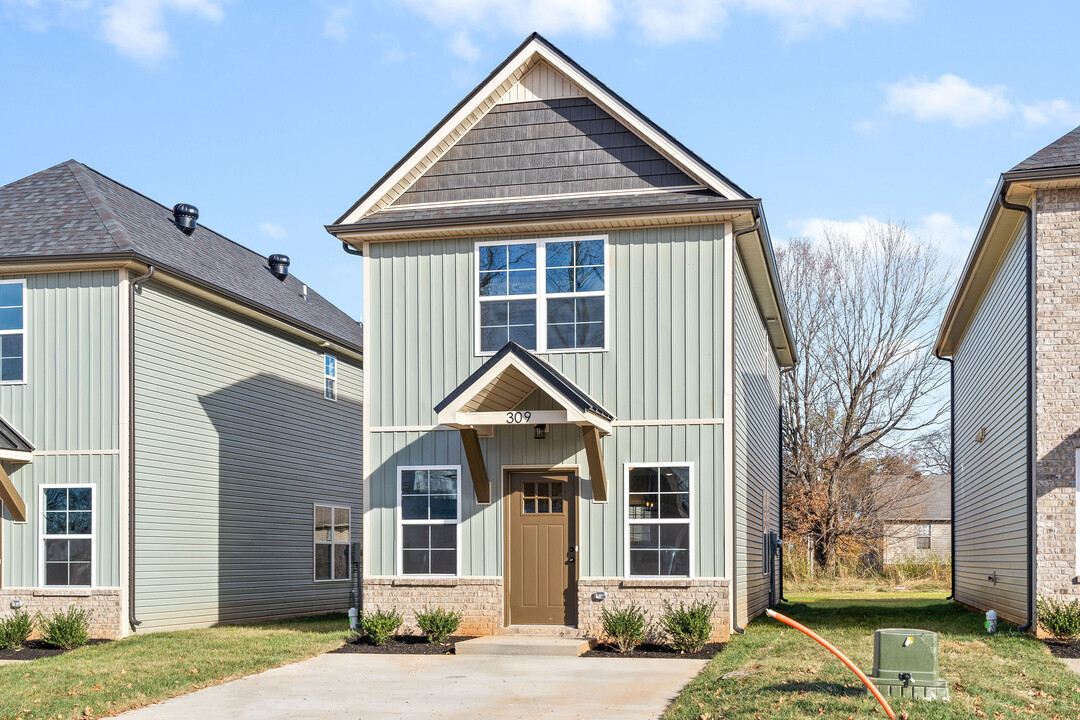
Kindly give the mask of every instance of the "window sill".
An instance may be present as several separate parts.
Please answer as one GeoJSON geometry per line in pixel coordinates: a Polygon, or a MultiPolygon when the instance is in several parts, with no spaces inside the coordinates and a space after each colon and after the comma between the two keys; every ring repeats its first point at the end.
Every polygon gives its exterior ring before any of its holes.
{"type": "Polygon", "coordinates": [[[33,591],[33,597],[92,597],[92,588],[88,587],[46,587],[44,588],[35,588],[33,591]]]}
{"type": "Polygon", "coordinates": [[[684,577],[674,577],[672,578],[628,578],[620,581],[620,587],[627,588],[688,588],[692,586],[692,579],[684,577]]]}
{"type": "Polygon", "coordinates": [[[414,577],[397,578],[392,581],[392,587],[456,587],[458,584],[458,578],[454,577],[422,577],[418,576],[414,577]]]}

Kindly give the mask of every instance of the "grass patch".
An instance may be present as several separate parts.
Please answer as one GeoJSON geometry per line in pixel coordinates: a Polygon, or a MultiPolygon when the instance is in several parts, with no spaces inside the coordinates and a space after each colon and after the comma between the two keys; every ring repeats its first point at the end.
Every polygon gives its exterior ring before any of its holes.
{"type": "Polygon", "coordinates": [[[239,625],[139,635],[103,645],[86,646],[60,656],[0,666],[0,719],[37,718],[92,718],[110,715],[307,658],[342,646],[349,626],[344,615],[329,615],[248,625],[239,625]]]}
{"type": "MultiPolygon", "coordinates": [[[[942,599],[880,596],[876,592],[840,599],[804,595],[778,609],[826,637],[867,673],[872,667],[874,629],[893,627],[925,628],[939,633],[941,675],[950,681],[951,703],[889,699],[897,713],[920,719],[1038,717],[1052,719],[1077,718],[1080,713],[1080,677],[1069,670],[1032,636],[1005,630],[989,637],[982,628],[983,617],[942,599]]],[[[684,690],[666,713],[667,720],[731,720],[765,718],[781,720],[820,716],[857,719],[885,717],[873,698],[865,696],[863,686],[847,668],[808,637],[777,622],[761,617],[750,623],[745,635],[735,637],[684,690]],[[739,670],[751,675],[723,680],[723,675],[739,670]]]]}

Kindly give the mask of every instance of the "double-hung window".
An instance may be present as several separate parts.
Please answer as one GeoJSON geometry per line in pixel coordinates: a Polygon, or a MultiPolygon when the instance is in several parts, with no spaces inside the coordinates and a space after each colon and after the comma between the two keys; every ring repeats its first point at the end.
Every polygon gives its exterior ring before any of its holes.
{"type": "Polygon", "coordinates": [[[626,547],[628,576],[656,577],[675,576],[689,577],[691,565],[691,499],[692,465],[688,463],[676,464],[641,463],[626,466],[625,484],[627,489],[626,547]]]}
{"type": "Polygon", "coordinates": [[[343,580],[350,578],[350,543],[351,539],[350,508],[315,504],[314,509],[314,577],[316,581],[343,580]]]}
{"type": "Polygon", "coordinates": [[[25,280],[0,280],[0,384],[25,383],[25,280]]]}
{"type": "Polygon", "coordinates": [[[399,573],[403,575],[457,575],[459,566],[460,468],[455,466],[434,466],[430,467],[400,467],[398,471],[399,503],[399,550],[398,563],[399,573]]]}
{"type": "Polygon", "coordinates": [[[477,244],[477,350],[479,354],[495,353],[510,340],[537,352],[557,352],[603,350],[606,346],[606,237],[576,237],[507,242],[483,242],[477,244]]]}
{"type": "Polygon", "coordinates": [[[93,487],[84,485],[74,486],[42,486],[42,564],[43,586],[92,586],[94,554],[93,534],[95,525],[93,487]]]}
{"type": "Polygon", "coordinates": [[[931,540],[931,525],[928,523],[922,523],[917,526],[916,549],[921,550],[930,550],[932,545],[931,540]]]}
{"type": "Polygon", "coordinates": [[[336,366],[336,357],[329,354],[324,354],[324,398],[333,401],[337,401],[336,366]]]}

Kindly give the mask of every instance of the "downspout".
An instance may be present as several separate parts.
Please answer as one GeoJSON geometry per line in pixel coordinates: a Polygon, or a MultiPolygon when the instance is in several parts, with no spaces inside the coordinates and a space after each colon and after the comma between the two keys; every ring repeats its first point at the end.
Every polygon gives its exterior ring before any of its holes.
{"type": "Polygon", "coordinates": [[[795,369],[797,366],[797,362],[791,366],[780,370],[779,396],[780,400],[778,424],[779,428],[778,441],[778,473],[779,507],[778,544],[779,561],[778,590],[779,602],[787,601],[784,595],[783,537],[784,527],[784,477],[783,462],[784,440],[783,436],[784,428],[784,418],[782,408],[783,382],[783,375],[795,369]]]}
{"type": "MultiPolygon", "coordinates": [[[[738,625],[737,587],[738,579],[737,567],[738,555],[736,543],[736,551],[732,556],[731,581],[729,587],[731,599],[732,615],[731,624],[733,632],[744,635],[745,630],[738,625]]],[[[733,258],[737,258],[737,243],[740,236],[756,232],[761,228],[761,218],[754,214],[754,223],[749,227],[734,233],[733,238],[733,258]]],[[[732,542],[736,542],[736,510],[737,500],[732,503],[731,514],[732,542]]],[[[731,376],[734,383],[735,348],[735,327],[731,329],[732,344],[730,361],[733,369],[731,376]]],[[[732,416],[732,452],[735,452],[735,420],[732,416]]],[[[733,470],[732,483],[736,481],[734,474],[735,464],[734,457],[731,458],[731,466],[733,470]]],[[[734,283],[734,268],[730,268],[729,276],[734,283]]],[[[732,404],[733,416],[735,404],[733,400],[732,404]]],[[[735,387],[731,387],[733,398],[735,387]]],[[[732,309],[732,318],[734,323],[734,313],[732,309]]],[[[732,495],[737,498],[737,493],[732,495]]]]}
{"type": "Polygon", "coordinates": [[[142,623],[136,616],[135,598],[136,540],[136,522],[135,439],[135,306],[136,291],[139,284],[152,278],[155,272],[155,267],[149,264],[147,273],[130,281],[129,286],[128,311],[128,398],[129,402],[128,413],[128,479],[129,483],[128,494],[128,576],[129,582],[128,593],[129,621],[133,631],[142,623]]]}
{"type": "Polygon", "coordinates": [[[955,548],[955,534],[956,530],[955,513],[955,381],[955,369],[953,357],[945,357],[935,352],[935,357],[949,363],[949,376],[950,390],[949,395],[950,423],[949,467],[950,481],[950,511],[951,515],[950,530],[950,553],[951,557],[950,570],[950,594],[945,600],[951,600],[955,599],[956,581],[955,548]]]}
{"type": "Polygon", "coordinates": [[[1027,571],[1028,579],[1028,622],[1017,630],[1022,632],[1035,628],[1036,582],[1036,558],[1035,553],[1037,528],[1035,500],[1036,464],[1036,383],[1035,370],[1036,356],[1035,339],[1036,283],[1035,278],[1036,256],[1035,220],[1031,207],[1007,202],[1007,184],[998,195],[998,202],[1002,208],[1025,213],[1027,220],[1028,251],[1026,260],[1027,284],[1027,394],[1028,398],[1027,417],[1027,492],[1028,530],[1027,546],[1028,556],[1027,571]]]}
{"type": "Polygon", "coordinates": [[[342,240],[342,247],[345,252],[351,255],[363,256],[363,252],[352,247],[346,242],[342,240]]]}

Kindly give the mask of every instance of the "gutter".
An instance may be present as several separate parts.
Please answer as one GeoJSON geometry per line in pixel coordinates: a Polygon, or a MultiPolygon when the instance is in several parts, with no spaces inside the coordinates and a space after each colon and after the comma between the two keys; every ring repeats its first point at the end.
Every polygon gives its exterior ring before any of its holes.
{"type": "Polygon", "coordinates": [[[129,584],[128,591],[129,623],[134,632],[142,622],[136,617],[135,596],[136,581],[135,577],[136,563],[136,522],[135,433],[135,304],[138,284],[151,279],[155,273],[155,265],[148,265],[147,273],[129,282],[128,316],[128,415],[128,479],[129,483],[128,494],[128,574],[129,584]]]}
{"type": "Polygon", "coordinates": [[[784,568],[783,543],[784,521],[784,468],[783,464],[784,450],[784,418],[782,409],[783,405],[783,375],[795,369],[797,365],[797,359],[794,365],[780,370],[779,396],[780,400],[779,410],[778,457],[779,519],[778,534],[779,570],[778,594],[779,602],[787,601],[784,595],[784,568]]]}
{"type": "Polygon", "coordinates": [[[1008,184],[1004,184],[998,196],[998,204],[1004,209],[1022,212],[1026,215],[1028,248],[1026,261],[1027,283],[1026,293],[1027,303],[1027,425],[1027,498],[1028,532],[1027,542],[1028,622],[1017,630],[1022,632],[1035,629],[1036,581],[1036,558],[1035,554],[1037,526],[1035,499],[1036,469],[1036,380],[1035,371],[1036,355],[1035,338],[1036,286],[1035,273],[1037,249],[1035,234],[1035,221],[1032,209],[1028,206],[1008,202],[1006,198],[1008,184]]]}
{"type": "Polygon", "coordinates": [[[950,594],[945,600],[954,600],[956,591],[955,536],[956,532],[955,511],[955,368],[953,358],[940,355],[936,350],[934,354],[938,359],[949,363],[949,373],[950,391],[949,395],[950,423],[949,469],[950,479],[950,553],[951,557],[950,582],[950,594]]]}

